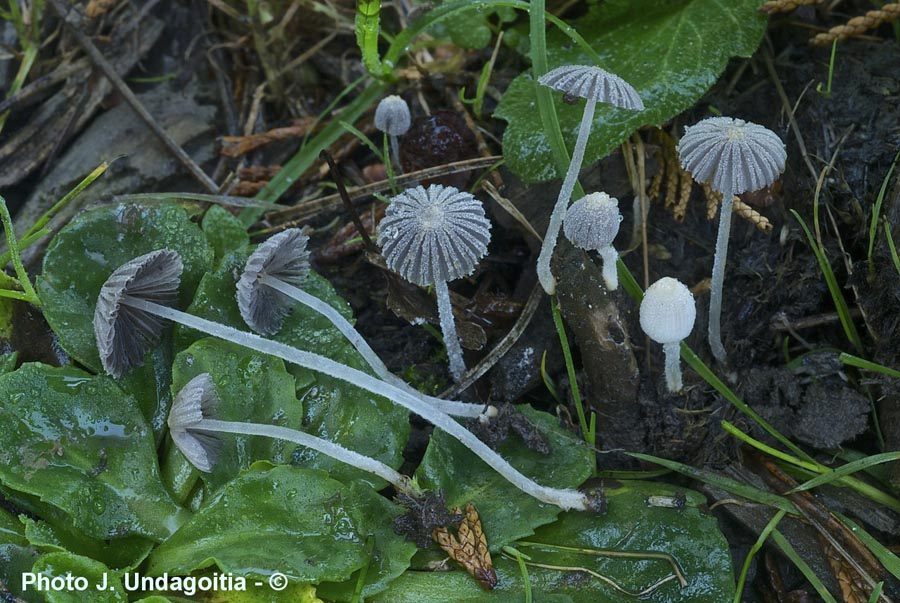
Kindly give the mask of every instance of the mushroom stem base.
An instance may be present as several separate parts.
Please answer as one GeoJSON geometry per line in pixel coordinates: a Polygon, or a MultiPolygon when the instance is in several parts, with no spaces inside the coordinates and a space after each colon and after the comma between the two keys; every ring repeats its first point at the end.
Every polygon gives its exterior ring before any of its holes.
{"type": "Polygon", "coordinates": [[[680,342],[668,343],[663,345],[665,360],[665,373],[668,390],[673,393],[681,391],[683,387],[682,378],[682,373],[680,363],[680,342]]]}

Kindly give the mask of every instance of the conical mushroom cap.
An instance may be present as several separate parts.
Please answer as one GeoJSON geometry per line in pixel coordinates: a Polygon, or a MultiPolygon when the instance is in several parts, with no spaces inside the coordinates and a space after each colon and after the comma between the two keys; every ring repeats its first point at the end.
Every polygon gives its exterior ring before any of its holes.
{"type": "Polygon", "coordinates": [[[568,209],[563,224],[564,233],[573,245],[582,249],[591,250],[597,250],[611,246],[618,232],[622,217],[618,207],[618,200],[603,192],[597,192],[590,194],[575,202],[568,209]]]}
{"type": "Polygon", "coordinates": [[[711,117],[687,128],[677,147],[682,167],[691,173],[695,181],[708,183],[718,192],[731,191],[734,195],[757,190],[774,183],[784,169],[786,158],[785,145],[775,133],[760,125],[727,117],[711,117]]]}
{"type": "Polygon", "coordinates": [[[403,135],[410,129],[411,123],[411,116],[408,104],[399,96],[393,94],[382,99],[377,106],[374,118],[374,124],[378,130],[393,136],[399,136],[403,135]]]}
{"type": "Polygon", "coordinates": [[[640,308],[640,324],[646,335],[658,343],[662,344],[679,342],[689,336],[693,328],[696,317],[696,308],[693,295],[685,285],[676,279],[669,277],[664,277],[652,284],[645,292],[640,308]]]}
{"type": "Polygon", "coordinates": [[[163,319],[121,303],[125,297],[138,298],[164,305],[172,305],[177,299],[183,265],[179,253],[163,248],[138,257],[126,263],[113,272],[101,288],[93,320],[96,342],[104,370],[117,378],[133,367],[141,363],[147,351],[158,343],[165,324],[163,319]]]}
{"type": "Polygon", "coordinates": [[[486,254],[490,235],[490,223],[485,217],[482,204],[470,194],[439,185],[431,185],[427,190],[421,186],[407,190],[393,198],[379,227],[378,241],[388,267],[409,281],[422,286],[428,286],[440,281],[451,281],[471,273],[480,259],[486,254]]]}
{"type": "Polygon", "coordinates": [[[254,330],[262,334],[272,335],[281,329],[284,319],[290,312],[295,303],[291,298],[259,282],[259,276],[267,275],[297,287],[302,283],[309,273],[309,253],[307,249],[308,238],[300,229],[292,228],[276,234],[258,246],[248,259],[237,285],[237,302],[242,318],[254,330]]]}
{"type": "Polygon", "coordinates": [[[637,92],[631,85],[618,76],[595,66],[572,65],[559,67],[550,71],[539,78],[539,84],[576,96],[610,104],[622,108],[639,111],[644,111],[644,104],[637,92]]]}
{"type": "Polygon", "coordinates": [[[173,441],[191,464],[201,471],[211,472],[216,462],[221,448],[220,440],[209,432],[193,429],[202,419],[214,418],[219,401],[210,373],[202,373],[189,381],[176,395],[167,421],[173,441]]]}

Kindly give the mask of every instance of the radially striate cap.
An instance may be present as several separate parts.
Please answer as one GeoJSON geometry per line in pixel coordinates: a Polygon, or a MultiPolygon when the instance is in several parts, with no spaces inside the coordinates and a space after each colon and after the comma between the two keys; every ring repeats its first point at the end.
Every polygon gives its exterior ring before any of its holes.
{"type": "Polygon", "coordinates": [[[176,396],[169,414],[168,424],[173,442],[191,464],[201,471],[210,472],[214,467],[221,449],[221,441],[210,432],[191,428],[204,419],[214,418],[219,399],[213,382],[209,373],[202,373],[189,381],[176,396]]]}
{"type": "Polygon", "coordinates": [[[540,84],[563,92],[567,94],[610,104],[622,108],[639,111],[644,110],[644,104],[637,92],[631,85],[618,76],[595,66],[570,65],[556,68],[543,75],[538,80],[540,84]]]}

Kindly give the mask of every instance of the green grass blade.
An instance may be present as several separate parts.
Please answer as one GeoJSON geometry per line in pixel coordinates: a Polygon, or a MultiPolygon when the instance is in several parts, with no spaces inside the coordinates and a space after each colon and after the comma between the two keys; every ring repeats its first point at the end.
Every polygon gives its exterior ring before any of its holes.
{"type": "Polygon", "coordinates": [[[853,533],[869,550],[878,560],[886,570],[900,581],[900,558],[878,540],[851,519],[837,512],[833,512],[836,517],[850,529],[853,533]]]}
{"type": "Polygon", "coordinates": [[[380,22],[381,0],[357,0],[357,7],[355,17],[355,30],[357,43],[362,54],[363,62],[369,74],[376,78],[383,78],[391,73],[391,69],[382,64],[378,51],[378,45],[380,30],[380,22]]]}
{"type": "Polygon", "coordinates": [[[884,199],[890,179],[897,164],[900,159],[900,151],[898,151],[883,181],[874,205],[869,230],[869,237],[867,257],[870,270],[870,274],[874,274],[874,266],[872,261],[877,230],[877,225],[880,217],[884,199]]]}
{"type": "MultiPolygon", "coordinates": [[[[592,447],[596,447],[595,434],[588,422],[584,410],[582,400],[576,378],[574,364],[568,340],[558,306],[555,299],[551,297],[551,308],[553,319],[558,335],[564,358],[573,398],[584,439],[592,447]]],[[[592,416],[592,424],[596,424],[592,416]]]]}
{"type": "Polygon", "coordinates": [[[886,239],[893,264],[899,275],[900,273],[900,256],[897,251],[891,232],[890,226],[888,220],[885,218],[883,223],[886,239]]]}
{"type": "Polygon", "coordinates": [[[822,582],[809,566],[800,556],[784,536],[776,529],[769,535],[772,539],[797,568],[812,585],[825,603],[838,603],[822,582]]]}
{"type": "Polygon", "coordinates": [[[753,559],[758,551],[760,550],[772,531],[773,531],[784,516],[786,514],[784,510],[778,510],[762,531],[754,544],[749,551],[743,563],[737,584],[734,600],[734,603],[741,603],[743,590],[745,585],[748,572],[753,559]]]}
{"type": "Polygon", "coordinates": [[[900,460],[900,452],[895,451],[868,456],[853,462],[848,463],[819,476],[807,481],[791,490],[790,492],[797,492],[806,491],[819,486],[827,484],[840,479],[840,478],[869,468],[884,463],[900,460]]]}
{"type": "Polygon", "coordinates": [[[900,371],[857,357],[847,353],[841,353],[839,358],[842,363],[846,365],[883,374],[891,377],[900,378],[900,371]]]}

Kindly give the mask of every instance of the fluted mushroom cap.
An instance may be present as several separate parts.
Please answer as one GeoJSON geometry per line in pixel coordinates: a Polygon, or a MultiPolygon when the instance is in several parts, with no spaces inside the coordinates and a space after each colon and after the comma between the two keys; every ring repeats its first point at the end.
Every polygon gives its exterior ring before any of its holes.
{"type": "Polygon", "coordinates": [[[595,66],[571,65],[556,68],[541,76],[538,81],[543,85],[576,96],[610,104],[622,108],[639,111],[644,110],[644,104],[637,92],[631,85],[618,76],[595,66]]]}
{"type": "Polygon", "coordinates": [[[115,270],[101,288],[93,319],[96,342],[103,368],[108,374],[119,377],[133,367],[141,363],[147,351],[158,343],[166,322],[160,318],[122,303],[125,296],[142,299],[164,305],[172,305],[177,299],[183,264],[177,252],[165,248],[135,258],[115,270]]]}
{"type": "Polygon", "coordinates": [[[682,282],[670,277],[663,277],[651,285],[645,292],[640,308],[640,324],[646,335],[658,343],[664,344],[678,342],[688,337],[693,328],[696,317],[696,307],[692,293],[682,282]]]}
{"type": "Polygon", "coordinates": [[[710,117],[686,128],[685,133],[677,145],[677,149],[683,169],[688,170],[696,181],[708,183],[718,192],[730,191],[735,194],[758,190],[775,182],[785,167],[786,155],[785,145],[775,133],[760,125],[728,117],[710,117]]]}
{"type": "Polygon", "coordinates": [[[405,100],[396,95],[391,95],[382,99],[377,106],[374,118],[374,124],[378,130],[393,136],[399,136],[403,135],[410,129],[411,123],[411,117],[409,107],[405,100]]]}
{"type": "Polygon", "coordinates": [[[200,470],[206,472],[212,471],[221,450],[220,440],[208,431],[190,429],[204,419],[214,417],[219,400],[214,384],[209,373],[202,373],[189,381],[176,395],[167,421],[173,441],[190,463],[200,470]]]}
{"type": "Polygon", "coordinates": [[[563,224],[564,233],[573,245],[582,249],[595,250],[611,246],[618,232],[622,218],[618,208],[618,200],[603,192],[596,192],[587,195],[574,203],[568,208],[563,224]]]}
{"type": "Polygon", "coordinates": [[[483,205],[470,194],[454,188],[433,184],[428,189],[418,186],[393,197],[379,226],[378,242],[388,267],[409,281],[422,286],[428,286],[440,281],[451,281],[472,273],[477,263],[486,253],[490,235],[490,223],[485,217],[483,205]]]}
{"type": "Polygon", "coordinates": [[[274,235],[258,246],[248,259],[237,285],[236,297],[240,313],[245,322],[254,330],[262,334],[273,334],[281,329],[284,319],[290,312],[295,303],[292,299],[278,291],[259,282],[259,276],[267,275],[297,287],[302,283],[309,273],[309,253],[307,249],[308,238],[300,229],[291,228],[274,235]]]}

